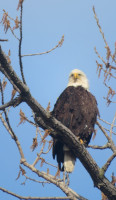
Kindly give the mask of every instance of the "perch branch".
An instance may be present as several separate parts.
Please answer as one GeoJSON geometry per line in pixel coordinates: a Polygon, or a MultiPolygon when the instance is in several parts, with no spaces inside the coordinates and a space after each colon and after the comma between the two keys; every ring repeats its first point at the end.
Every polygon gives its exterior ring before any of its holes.
{"type": "MultiPolygon", "coordinates": [[[[8,74],[10,80],[12,80],[14,84],[19,90],[23,99],[28,105],[32,110],[34,112],[35,116],[36,123],[42,127],[43,129],[47,129],[50,130],[51,136],[54,137],[60,137],[60,138],[68,147],[72,149],[75,156],[79,159],[86,169],[91,177],[93,181],[95,186],[101,190],[109,199],[115,200],[116,198],[116,189],[114,185],[111,184],[105,176],[101,177],[100,174],[100,169],[96,163],[86,149],[74,135],[71,131],[57,120],[48,112],[44,110],[41,106],[32,96],[29,90],[25,84],[21,81],[12,68],[7,62],[5,56],[1,50],[0,48],[0,71],[5,71],[6,78],[8,74]]],[[[34,172],[35,172],[40,176],[44,177],[47,181],[51,177],[47,176],[49,175],[39,171],[31,165],[29,165],[26,161],[22,159],[22,163],[29,168],[34,172]]],[[[59,186],[64,192],[64,184],[62,185],[56,185],[59,186]]],[[[116,146],[112,146],[113,149],[116,146]]],[[[69,194],[69,190],[68,192],[67,196],[69,194]]],[[[52,179],[52,183],[54,183],[53,181],[52,179]]]]}

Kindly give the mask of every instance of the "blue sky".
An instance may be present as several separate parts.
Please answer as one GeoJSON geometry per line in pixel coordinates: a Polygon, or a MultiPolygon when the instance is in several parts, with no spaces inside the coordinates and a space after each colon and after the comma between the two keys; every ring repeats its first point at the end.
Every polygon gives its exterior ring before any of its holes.
{"type": "MultiPolygon", "coordinates": [[[[107,107],[104,99],[102,98],[107,95],[107,91],[103,84],[103,74],[99,80],[96,71],[96,61],[97,57],[94,51],[95,46],[100,54],[105,58],[106,56],[105,45],[97,27],[92,10],[93,5],[95,6],[96,12],[108,43],[112,51],[114,51],[114,44],[116,40],[116,28],[115,23],[116,9],[116,1],[114,0],[109,1],[103,0],[92,1],[76,0],[25,0],[23,8],[23,35],[22,54],[27,54],[43,52],[53,48],[64,34],[64,42],[61,48],[58,48],[54,51],[48,54],[39,56],[27,57],[23,58],[24,73],[26,81],[32,94],[45,109],[50,101],[51,107],[51,111],[57,98],[67,85],[69,72],[76,67],[85,72],[89,80],[90,86],[90,90],[96,97],[101,117],[110,122],[112,122],[114,115],[114,105],[107,107]]],[[[19,166],[20,158],[15,144],[7,133],[5,129],[1,126],[0,137],[0,157],[1,161],[0,170],[0,186],[24,196],[63,196],[63,193],[55,187],[51,185],[46,185],[43,187],[39,184],[27,181],[25,187],[20,184],[25,180],[22,176],[17,182],[16,180],[19,170],[19,166]]],[[[28,115],[30,119],[32,114],[29,108],[24,103],[15,109],[11,109],[9,115],[11,124],[18,136],[24,150],[25,156],[30,163],[35,159],[39,148],[39,146],[33,154],[30,149],[33,137],[35,137],[35,129],[26,123],[17,127],[20,119],[19,115],[20,107],[27,117],[28,115]]],[[[75,169],[70,178],[70,186],[78,193],[91,200],[97,200],[101,199],[101,193],[94,187],[91,179],[81,163],[77,160],[75,169]]],[[[8,38],[9,42],[1,44],[4,51],[7,53],[10,48],[11,52],[11,64],[20,77],[18,54],[18,42],[12,35],[9,30],[5,35],[3,31],[3,26],[0,25],[0,38],[8,38]]],[[[2,18],[3,8],[7,11],[11,17],[19,16],[19,11],[16,10],[18,4],[18,0],[5,0],[1,2],[0,11],[0,22],[2,18]]],[[[94,159],[96,160],[99,166],[102,166],[106,161],[111,152],[107,151],[102,151],[89,150],[94,159]]],[[[105,138],[99,131],[96,138],[91,144],[105,144],[105,138]]],[[[11,86],[7,86],[5,93],[5,102],[10,101],[9,92],[11,96],[11,86]]],[[[116,165],[116,161],[113,161],[112,165],[106,175],[110,180],[112,171],[116,172],[114,166],[116,165]]],[[[9,196],[0,191],[0,196],[1,200],[5,199],[9,199],[9,196]]],[[[51,152],[48,157],[48,161],[52,161],[51,152]]],[[[19,36],[18,30],[15,31],[16,35],[19,36]]],[[[31,176],[37,179],[37,177],[31,173],[31,176]]],[[[16,198],[10,196],[10,199],[15,200],[16,198]]],[[[113,85],[113,89],[115,89],[115,85],[113,85]]],[[[27,176],[29,172],[27,169],[27,176]]],[[[108,84],[114,84],[112,82],[108,84]]],[[[55,160],[53,163],[56,164],[55,160]]]]}

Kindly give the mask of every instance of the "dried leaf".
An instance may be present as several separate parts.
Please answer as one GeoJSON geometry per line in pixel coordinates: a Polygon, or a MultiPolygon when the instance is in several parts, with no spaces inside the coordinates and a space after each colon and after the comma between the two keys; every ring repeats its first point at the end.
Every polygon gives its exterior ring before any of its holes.
{"type": "Polygon", "coordinates": [[[13,28],[14,29],[12,30],[17,29],[19,28],[20,20],[19,22],[18,17],[16,17],[15,21],[14,19],[15,25],[13,28]]]}
{"type": "Polygon", "coordinates": [[[25,176],[26,172],[20,165],[20,170],[22,173],[23,176],[24,174],[25,176]]]}
{"type": "Polygon", "coordinates": [[[45,159],[41,158],[40,157],[41,161],[40,167],[44,166],[43,165],[44,162],[45,164],[45,159]]]}
{"type": "Polygon", "coordinates": [[[5,10],[3,10],[4,12],[2,19],[2,22],[4,26],[4,28],[5,34],[7,32],[10,27],[10,22],[7,17],[8,17],[8,12],[7,14],[5,10]]]}
{"type": "Polygon", "coordinates": [[[48,142],[49,146],[48,144],[48,150],[50,151],[53,145],[53,139],[52,139],[48,142]]]}
{"type": "Polygon", "coordinates": [[[24,0],[19,0],[18,6],[17,9],[18,10],[21,6],[24,0]]]}
{"type": "Polygon", "coordinates": [[[113,91],[111,87],[109,87],[109,90],[107,96],[108,99],[111,95],[111,97],[112,99],[115,94],[116,94],[114,90],[113,91]]]}
{"type": "Polygon", "coordinates": [[[11,61],[9,56],[6,56],[8,64],[11,64],[11,61]]]}
{"type": "Polygon", "coordinates": [[[30,147],[32,150],[33,152],[35,149],[38,145],[38,143],[37,138],[33,138],[33,143],[31,147],[30,147]]]}
{"type": "Polygon", "coordinates": [[[106,98],[107,100],[107,106],[109,106],[112,101],[111,100],[106,98]]]}
{"type": "Polygon", "coordinates": [[[46,129],[41,141],[41,143],[43,143],[45,139],[49,134],[50,136],[50,130],[46,129]]]}
{"type": "Polygon", "coordinates": [[[17,91],[14,89],[12,90],[11,101],[13,99],[17,91]]]}
{"type": "Polygon", "coordinates": [[[20,177],[20,176],[22,172],[22,175],[26,174],[26,172],[20,165],[19,167],[20,169],[18,175],[16,179],[17,181],[20,177]]]}
{"type": "Polygon", "coordinates": [[[49,173],[49,168],[47,168],[47,176],[49,173]]]}
{"type": "Polygon", "coordinates": [[[7,81],[3,80],[2,85],[2,89],[4,90],[7,84],[7,81]]]}
{"type": "Polygon", "coordinates": [[[20,108],[20,114],[19,112],[20,116],[20,121],[18,125],[18,127],[21,123],[25,123],[25,122],[27,119],[25,115],[20,108]]]}
{"type": "Polygon", "coordinates": [[[60,172],[59,167],[55,175],[55,178],[60,177],[60,172]]]}
{"type": "Polygon", "coordinates": [[[20,178],[21,170],[20,170],[16,179],[17,180],[20,178]]]}
{"type": "Polygon", "coordinates": [[[98,63],[96,60],[97,67],[98,77],[100,77],[101,71],[103,67],[103,65],[98,63]]]}
{"type": "Polygon", "coordinates": [[[93,135],[92,139],[94,140],[96,136],[97,132],[96,128],[95,130],[94,128],[93,135]]]}
{"type": "Polygon", "coordinates": [[[48,112],[50,112],[50,102],[49,102],[47,107],[46,110],[48,112]]]}
{"type": "Polygon", "coordinates": [[[110,55],[111,57],[111,52],[109,46],[107,46],[105,47],[107,51],[106,56],[107,61],[109,61],[110,55]]]}

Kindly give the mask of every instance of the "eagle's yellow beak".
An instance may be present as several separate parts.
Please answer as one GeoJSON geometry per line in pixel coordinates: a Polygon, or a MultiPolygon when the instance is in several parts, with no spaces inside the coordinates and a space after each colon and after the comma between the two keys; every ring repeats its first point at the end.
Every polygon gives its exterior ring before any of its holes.
{"type": "Polygon", "coordinates": [[[77,79],[78,78],[78,74],[76,73],[74,73],[74,79],[77,79]]]}

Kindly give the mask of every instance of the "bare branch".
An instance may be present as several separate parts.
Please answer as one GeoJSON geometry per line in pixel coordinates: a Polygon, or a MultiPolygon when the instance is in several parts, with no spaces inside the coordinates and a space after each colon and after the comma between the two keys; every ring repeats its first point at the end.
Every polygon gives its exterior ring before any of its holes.
{"type": "MultiPolygon", "coordinates": [[[[108,122],[103,119],[102,120],[99,116],[98,119],[107,124],[111,126],[111,123],[108,122]]],[[[116,125],[113,126],[116,127],[116,125]]]]}
{"type": "Polygon", "coordinates": [[[6,108],[11,106],[15,107],[19,105],[21,102],[22,104],[23,99],[19,96],[20,97],[16,97],[16,98],[1,106],[0,105],[0,110],[4,110],[6,108]]]}
{"type": "Polygon", "coordinates": [[[93,11],[95,19],[97,23],[97,25],[102,36],[105,44],[106,46],[107,48],[108,46],[108,45],[103,32],[101,27],[99,23],[99,20],[97,16],[95,11],[95,7],[93,5],[93,11]]]}
{"type": "Polygon", "coordinates": [[[88,145],[88,148],[97,149],[103,150],[111,147],[111,146],[108,142],[107,144],[102,146],[94,145],[88,145]]]}
{"type": "Polygon", "coordinates": [[[25,185],[26,180],[31,180],[31,181],[39,183],[43,185],[47,183],[47,184],[51,184],[50,183],[49,181],[39,181],[29,177],[25,174],[24,175],[26,179],[24,183],[25,185]]]}
{"type": "Polygon", "coordinates": [[[17,10],[20,8],[24,1],[25,0],[19,0],[19,1],[18,5],[17,10]]]}
{"type": "Polygon", "coordinates": [[[112,139],[112,134],[114,126],[114,125],[116,118],[116,111],[115,114],[113,121],[111,125],[110,132],[110,136],[112,139]]]}
{"type": "Polygon", "coordinates": [[[108,135],[104,129],[98,121],[96,123],[103,133],[107,139],[111,146],[110,146],[113,152],[115,152],[116,150],[115,144],[114,143],[110,137],[108,135]]]}
{"type": "Polygon", "coordinates": [[[61,182],[61,179],[55,179],[54,176],[51,175],[44,172],[41,172],[38,170],[32,165],[31,165],[25,161],[24,160],[24,163],[22,159],[22,164],[38,175],[40,177],[41,177],[54,184],[62,190],[69,198],[69,199],[74,200],[78,200],[76,199],[83,200],[88,200],[74,192],[73,190],[66,186],[65,186],[63,182],[61,182]]]}
{"type": "Polygon", "coordinates": [[[101,171],[103,174],[104,175],[111,163],[116,156],[116,153],[112,154],[112,155],[107,161],[103,167],[102,166],[101,171]]]}
{"type": "MultiPolygon", "coordinates": [[[[12,134],[14,140],[16,140],[16,138],[15,134],[12,129],[10,124],[8,116],[5,109],[4,110],[5,117],[7,124],[7,125],[9,129],[12,134]]],[[[4,101],[3,88],[0,80],[0,85],[2,98],[2,103],[4,106],[4,101]]]]}
{"type": "MultiPolygon", "coordinates": [[[[31,196],[27,197],[21,196],[10,191],[5,189],[5,188],[0,187],[0,190],[6,193],[19,199],[26,200],[45,200],[47,199],[50,200],[48,199],[52,200],[50,199],[55,200],[53,199],[58,200],[62,200],[69,199],[69,197],[29,197],[31,196]]],[[[82,200],[86,200],[88,199],[84,199],[82,200]]]]}
{"type": "Polygon", "coordinates": [[[14,139],[16,143],[19,150],[20,155],[22,159],[24,159],[24,155],[19,141],[18,140],[17,136],[12,133],[14,132],[12,132],[3,118],[1,112],[0,114],[0,118],[2,122],[2,123],[10,135],[11,135],[12,139],[14,139]]]}
{"type": "Polygon", "coordinates": [[[21,3],[20,17],[20,33],[19,46],[19,60],[20,68],[22,79],[24,84],[26,84],[25,77],[24,79],[23,67],[21,55],[22,43],[22,21],[23,7],[23,2],[22,4],[23,0],[21,3]]]}
{"type": "Polygon", "coordinates": [[[8,41],[8,39],[0,39],[0,42],[4,42],[8,41]]]}
{"type": "Polygon", "coordinates": [[[22,55],[22,57],[31,56],[41,55],[46,54],[51,52],[57,48],[62,46],[64,39],[64,34],[61,39],[56,46],[49,50],[44,52],[32,54],[22,55]]]}

